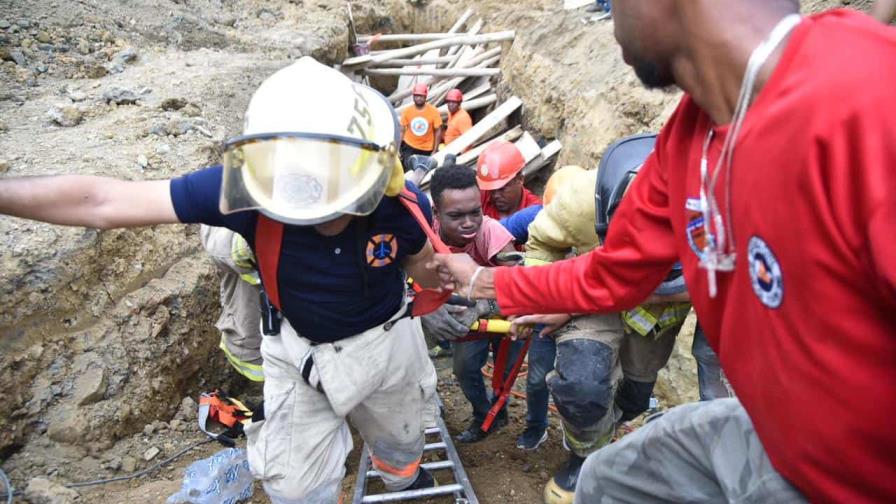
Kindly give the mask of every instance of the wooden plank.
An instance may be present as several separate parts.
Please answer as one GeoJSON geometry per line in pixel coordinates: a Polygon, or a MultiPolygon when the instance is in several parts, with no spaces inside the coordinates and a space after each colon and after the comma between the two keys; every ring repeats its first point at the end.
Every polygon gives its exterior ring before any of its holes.
{"type": "Polygon", "coordinates": [[[448,31],[448,33],[453,34],[459,32],[466,22],[473,16],[474,12],[472,8],[468,8],[458,19],[452,27],[448,31]]]}
{"type": "Polygon", "coordinates": [[[456,162],[463,165],[476,161],[480,153],[489,145],[497,141],[514,141],[522,135],[523,131],[521,126],[518,125],[513,128],[496,137],[473,148],[463,153],[457,157],[456,162]]]}
{"type": "Polygon", "coordinates": [[[526,165],[523,169],[523,174],[526,179],[530,178],[533,176],[550,163],[551,159],[561,150],[562,145],[558,140],[554,140],[545,146],[537,157],[526,165]]]}
{"type": "MultiPolygon", "coordinates": [[[[462,105],[462,108],[467,111],[473,111],[490,105],[497,102],[497,94],[491,94],[482,97],[469,100],[465,99],[462,105]]],[[[447,117],[448,113],[447,105],[441,105],[438,109],[443,118],[447,117]]]]}
{"type": "MultiPolygon", "coordinates": [[[[440,57],[413,59],[396,59],[376,64],[377,67],[381,66],[386,67],[398,67],[412,65],[437,65],[449,63],[453,58],[449,56],[438,56],[440,57]]],[[[375,65],[371,65],[372,68],[375,65]]]]}
{"type": "MultiPolygon", "coordinates": [[[[459,87],[467,78],[455,78],[442,82],[433,88],[430,94],[431,102],[435,105],[441,105],[447,92],[454,88],[459,87]]],[[[490,66],[490,63],[484,63],[487,61],[498,62],[500,58],[494,59],[501,54],[501,48],[497,47],[484,52],[471,60],[466,60],[461,63],[460,68],[464,68],[468,65],[483,66],[490,66]]]]}
{"type": "Polygon", "coordinates": [[[386,42],[396,42],[427,41],[438,40],[453,37],[452,33],[414,33],[410,34],[385,34],[363,35],[358,36],[359,42],[366,42],[372,45],[377,43],[386,42]]]}
{"type": "Polygon", "coordinates": [[[473,145],[481,138],[507,118],[522,105],[522,100],[516,96],[512,96],[482,119],[470,129],[433,156],[440,165],[444,162],[444,159],[447,154],[452,154],[456,155],[473,145]]]}
{"type": "Polygon", "coordinates": [[[455,45],[471,45],[512,40],[516,34],[513,30],[476,35],[463,35],[429,42],[408,47],[389,51],[374,55],[367,55],[349,58],[343,61],[343,66],[364,66],[374,63],[380,63],[392,59],[405,58],[426,52],[433,49],[438,49],[455,45]]]}
{"type": "Polygon", "coordinates": [[[418,76],[471,77],[499,75],[500,68],[457,68],[449,69],[427,68],[414,68],[404,67],[402,68],[366,68],[361,70],[361,73],[372,75],[414,75],[418,76]]]}
{"type": "MultiPolygon", "coordinates": [[[[394,103],[400,102],[398,100],[403,100],[412,94],[412,86],[407,86],[398,90],[397,90],[387,98],[394,103]]],[[[485,61],[484,59],[488,53],[488,51],[468,61],[464,61],[464,65],[469,65],[473,66],[481,64],[485,61]]],[[[430,85],[437,81],[441,81],[447,78],[442,76],[435,76],[429,79],[424,78],[417,81],[418,83],[422,82],[430,85]]]]}
{"type": "Polygon", "coordinates": [[[524,132],[520,139],[515,142],[514,143],[521,153],[526,163],[528,163],[541,154],[541,148],[532,136],[528,132],[524,132]]]}
{"type": "MultiPolygon", "coordinates": [[[[448,64],[448,67],[453,67],[457,65],[461,53],[464,46],[456,45],[458,46],[452,46],[447,49],[446,55],[451,55],[455,56],[455,60],[451,63],[448,64]]],[[[466,34],[469,36],[477,35],[481,31],[484,26],[484,23],[481,19],[476,21],[474,24],[466,34]]]]}

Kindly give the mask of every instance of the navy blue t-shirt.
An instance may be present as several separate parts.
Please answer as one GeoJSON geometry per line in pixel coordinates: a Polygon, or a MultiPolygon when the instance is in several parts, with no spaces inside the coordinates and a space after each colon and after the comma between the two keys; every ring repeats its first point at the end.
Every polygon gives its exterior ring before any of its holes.
{"type": "MultiPolygon", "coordinates": [[[[321,235],[311,226],[284,225],[278,276],[279,289],[283,315],[300,335],[315,342],[331,342],[354,335],[386,322],[399,308],[405,294],[405,275],[401,265],[406,257],[420,252],[428,239],[418,223],[397,198],[384,197],[371,215],[353,219],[344,231],[334,236],[321,235]]],[[[200,223],[228,228],[242,235],[255,251],[255,234],[258,212],[251,210],[224,215],[219,210],[222,168],[214,166],[171,180],[171,196],[178,219],[185,223],[200,223]]],[[[429,199],[409,182],[407,187],[417,194],[421,209],[428,220],[432,220],[429,199]]]]}

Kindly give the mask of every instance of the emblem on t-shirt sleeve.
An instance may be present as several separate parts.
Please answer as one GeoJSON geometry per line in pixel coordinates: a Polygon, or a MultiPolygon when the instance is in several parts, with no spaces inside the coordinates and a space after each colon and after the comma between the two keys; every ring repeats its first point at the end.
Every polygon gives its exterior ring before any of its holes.
{"type": "Polygon", "coordinates": [[[689,198],[686,202],[685,208],[686,216],[686,227],[687,239],[691,249],[697,255],[698,259],[702,260],[704,256],[707,245],[707,238],[705,226],[704,216],[700,209],[700,200],[696,198],[689,198]]]}
{"type": "Polygon", "coordinates": [[[421,117],[416,117],[410,121],[410,128],[414,135],[418,136],[422,136],[426,134],[429,129],[429,122],[425,118],[421,117]]]}
{"type": "Polygon", "coordinates": [[[382,267],[391,264],[396,259],[398,247],[397,241],[393,234],[379,234],[372,237],[367,241],[366,254],[367,263],[374,267],[382,267]]]}
{"type": "Polygon", "coordinates": [[[748,244],[749,273],[753,290],[761,302],[769,308],[778,308],[783,300],[783,277],[779,262],[766,242],[757,236],[752,236],[748,244]]]}

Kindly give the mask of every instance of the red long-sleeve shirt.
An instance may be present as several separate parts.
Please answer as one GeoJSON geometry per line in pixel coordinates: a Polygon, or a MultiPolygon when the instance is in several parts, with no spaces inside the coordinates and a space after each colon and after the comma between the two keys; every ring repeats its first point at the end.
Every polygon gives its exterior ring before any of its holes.
{"type": "MultiPolygon", "coordinates": [[[[774,72],[749,109],[736,146],[731,175],[731,211],[737,257],[735,272],[719,274],[718,296],[708,296],[707,272],[697,266],[700,241],[699,174],[702,145],[712,122],[687,95],[661,133],[657,146],[619,208],[605,246],[587,255],[549,266],[498,270],[495,281],[499,306],[504,314],[559,312],[614,311],[636,305],[656,287],[676,259],[682,262],[692,300],[705,331],[776,469],[814,502],[893,502],[896,498],[896,31],[858,13],[840,10],[805,19],[793,33],[774,72]]],[[[709,167],[715,166],[728,127],[719,127],[709,150],[709,167]]],[[[723,174],[715,192],[724,213],[729,204],[724,197],[725,178],[723,174]]]]}

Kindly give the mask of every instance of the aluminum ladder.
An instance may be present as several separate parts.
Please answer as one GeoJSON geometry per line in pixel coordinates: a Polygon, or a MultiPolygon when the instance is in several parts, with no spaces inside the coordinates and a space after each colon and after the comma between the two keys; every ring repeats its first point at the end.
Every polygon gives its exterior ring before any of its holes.
{"type": "Polygon", "coordinates": [[[367,488],[369,480],[380,477],[379,473],[371,467],[368,447],[365,442],[362,452],[355,487],[352,504],[377,503],[415,500],[433,497],[453,495],[455,504],[479,504],[444,421],[439,415],[436,419],[437,426],[424,430],[427,436],[438,435],[439,439],[434,442],[427,442],[424,446],[424,454],[442,450],[447,456],[447,460],[441,460],[433,462],[422,463],[421,467],[427,469],[438,480],[440,471],[450,469],[454,473],[454,483],[441,484],[432,488],[409,490],[378,494],[367,494],[367,488]]]}

